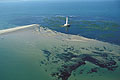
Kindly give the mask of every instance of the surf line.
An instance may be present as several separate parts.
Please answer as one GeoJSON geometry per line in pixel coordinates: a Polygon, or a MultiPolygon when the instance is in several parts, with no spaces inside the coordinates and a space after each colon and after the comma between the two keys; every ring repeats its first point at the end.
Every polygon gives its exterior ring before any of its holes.
{"type": "Polygon", "coordinates": [[[8,33],[11,32],[23,29],[36,26],[39,26],[39,24],[33,24],[29,25],[23,26],[12,28],[8,29],[0,30],[0,34],[8,33]]]}

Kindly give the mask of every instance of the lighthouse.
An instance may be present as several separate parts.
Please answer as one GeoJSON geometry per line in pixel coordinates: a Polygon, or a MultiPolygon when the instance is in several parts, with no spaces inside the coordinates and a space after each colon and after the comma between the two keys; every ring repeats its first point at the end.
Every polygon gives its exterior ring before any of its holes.
{"type": "Polygon", "coordinates": [[[68,24],[68,17],[66,17],[66,24],[64,24],[64,27],[70,27],[70,24],[68,24]]]}

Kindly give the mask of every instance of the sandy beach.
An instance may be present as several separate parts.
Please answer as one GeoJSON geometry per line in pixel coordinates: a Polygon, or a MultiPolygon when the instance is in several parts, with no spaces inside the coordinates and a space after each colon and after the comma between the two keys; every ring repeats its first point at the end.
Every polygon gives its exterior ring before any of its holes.
{"type": "Polygon", "coordinates": [[[17,27],[8,29],[0,30],[0,34],[7,33],[19,30],[31,27],[38,26],[38,24],[32,24],[30,25],[22,26],[18,27],[20,26],[17,27]]]}

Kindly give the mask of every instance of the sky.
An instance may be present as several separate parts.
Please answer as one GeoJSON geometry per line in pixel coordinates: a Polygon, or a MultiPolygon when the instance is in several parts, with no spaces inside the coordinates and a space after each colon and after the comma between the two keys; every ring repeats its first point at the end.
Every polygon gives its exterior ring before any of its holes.
{"type": "Polygon", "coordinates": [[[8,1],[6,2],[15,1],[118,1],[116,0],[0,0],[1,1],[8,1]]]}

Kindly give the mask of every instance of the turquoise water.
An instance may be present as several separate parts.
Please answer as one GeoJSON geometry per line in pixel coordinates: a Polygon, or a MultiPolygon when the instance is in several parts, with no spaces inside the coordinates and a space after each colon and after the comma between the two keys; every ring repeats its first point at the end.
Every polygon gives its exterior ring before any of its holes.
{"type": "Polygon", "coordinates": [[[37,28],[31,28],[25,29],[18,31],[13,32],[0,35],[0,79],[3,80],[31,80],[97,80],[119,80],[120,76],[119,77],[120,71],[120,46],[91,39],[89,39],[82,37],[74,35],[69,35],[61,33],[56,32],[49,29],[43,28],[41,26],[40,32],[35,29],[37,28]]]}

